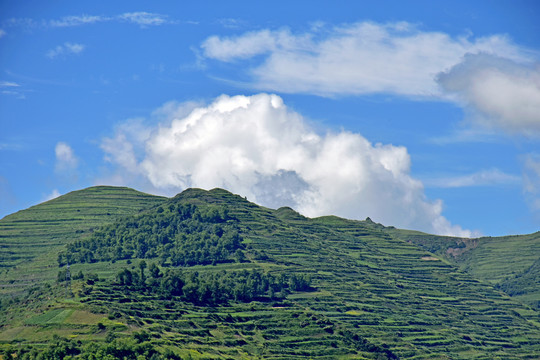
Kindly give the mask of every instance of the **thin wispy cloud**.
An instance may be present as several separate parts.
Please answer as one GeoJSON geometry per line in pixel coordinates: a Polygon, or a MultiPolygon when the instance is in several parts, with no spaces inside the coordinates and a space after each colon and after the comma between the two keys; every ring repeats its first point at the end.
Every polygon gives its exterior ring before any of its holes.
{"type": "Polygon", "coordinates": [[[150,26],[156,26],[165,24],[169,22],[168,16],[160,14],[145,12],[128,12],[114,16],[94,15],[81,15],[67,16],[57,20],[51,20],[48,22],[48,26],[55,27],[71,27],[92,24],[102,22],[109,22],[118,21],[131,23],[139,25],[143,27],[150,26]]]}
{"type": "Polygon", "coordinates": [[[536,153],[531,153],[523,156],[523,171],[524,185],[523,190],[526,197],[528,203],[531,208],[535,213],[540,215],[540,154],[536,153]]]}
{"type": "Polygon", "coordinates": [[[164,24],[168,22],[167,16],[159,14],[154,13],[142,12],[128,12],[130,13],[125,13],[118,16],[117,18],[123,20],[143,26],[156,26],[164,24]]]}
{"type": "Polygon", "coordinates": [[[55,170],[59,173],[69,172],[73,170],[78,167],[79,160],[75,153],[70,145],[64,142],[58,142],[55,147],[55,151],[56,161],[55,170]]]}
{"type": "Polygon", "coordinates": [[[79,54],[85,49],[85,45],[77,43],[73,43],[67,42],[62,45],[59,45],[54,48],[49,50],[46,54],[47,58],[54,59],[61,56],[70,55],[74,55],[79,54]]]}
{"type": "Polygon", "coordinates": [[[4,177],[0,175],[0,206],[9,206],[15,203],[16,199],[14,195],[12,187],[10,185],[9,180],[4,177]]]}
{"type": "Polygon", "coordinates": [[[41,24],[40,23],[33,19],[29,18],[11,18],[4,20],[1,25],[4,29],[9,28],[18,28],[31,29],[39,26],[41,24]]]}
{"type": "MultiPolygon", "coordinates": [[[[82,26],[110,22],[119,22],[135,24],[143,28],[151,26],[157,26],[167,24],[175,23],[175,21],[169,19],[168,15],[141,11],[127,12],[116,15],[94,15],[86,14],[65,16],[58,19],[44,19],[38,20],[30,18],[12,18],[7,20],[2,23],[2,27],[13,28],[18,28],[32,29],[41,28],[65,28],[82,26]]],[[[6,34],[5,30],[0,29],[0,37],[6,34]]]]}
{"type": "Polygon", "coordinates": [[[17,151],[21,150],[25,148],[25,144],[21,142],[0,142],[0,151],[6,151],[4,150],[11,151],[17,151]]]}
{"type": "Polygon", "coordinates": [[[0,81],[0,88],[15,88],[20,87],[20,84],[10,81],[0,81]]]}
{"type": "Polygon", "coordinates": [[[20,84],[12,81],[0,81],[0,94],[9,96],[13,96],[19,99],[24,99],[26,98],[24,93],[25,91],[20,84]]]}
{"type": "Polygon", "coordinates": [[[247,24],[244,20],[232,18],[222,18],[217,21],[219,24],[225,28],[230,29],[238,29],[247,24]]]}
{"type": "Polygon", "coordinates": [[[57,20],[50,20],[48,24],[51,27],[71,27],[84,25],[91,24],[99,22],[103,22],[112,20],[112,18],[104,16],[94,15],[75,15],[73,16],[67,16],[57,20]]]}
{"type": "Polygon", "coordinates": [[[497,132],[492,129],[488,129],[484,127],[476,127],[459,128],[450,133],[428,139],[425,141],[428,143],[444,146],[459,143],[500,143],[504,138],[497,132]]]}
{"type": "Polygon", "coordinates": [[[471,174],[431,179],[426,179],[423,181],[426,187],[451,188],[469,187],[490,186],[503,186],[508,185],[515,186],[521,184],[522,180],[520,176],[505,173],[498,169],[490,169],[486,170],[482,170],[471,174]]]}
{"type": "Polygon", "coordinates": [[[6,32],[5,30],[1,29],[0,30],[0,38],[4,37],[7,33],[6,32]]]}

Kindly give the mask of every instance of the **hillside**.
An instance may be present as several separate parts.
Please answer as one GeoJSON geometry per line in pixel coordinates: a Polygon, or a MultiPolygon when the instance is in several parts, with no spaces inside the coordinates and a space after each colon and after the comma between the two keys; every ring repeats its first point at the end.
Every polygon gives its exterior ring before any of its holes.
{"type": "MultiPolygon", "coordinates": [[[[44,353],[54,352],[61,348],[76,358],[87,358],[93,352],[120,358],[119,351],[128,357],[161,358],[382,359],[536,359],[540,353],[540,320],[537,312],[508,296],[492,284],[461,268],[443,254],[450,239],[385,227],[370,220],[354,221],[331,216],[309,219],[288,208],[273,210],[259,206],[221,189],[208,190],[190,189],[170,199],[147,197],[129,200],[132,214],[89,226],[82,232],[73,231],[62,238],[48,235],[55,257],[42,257],[42,266],[52,269],[41,276],[50,280],[53,269],[57,284],[36,288],[12,302],[3,297],[0,340],[6,355],[22,349],[44,353]],[[421,246],[405,236],[415,236],[426,243],[421,246]],[[429,251],[428,237],[434,240],[429,251]],[[66,275],[68,261],[71,276],[66,275]]],[[[65,208],[57,218],[74,219],[78,208],[66,197],[58,199],[65,208]]],[[[18,213],[19,219],[35,219],[46,203],[18,213]]],[[[532,263],[528,267],[519,264],[515,271],[534,278],[539,268],[532,263]]],[[[11,227],[0,227],[2,239],[10,232],[25,233],[10,216],[11,227]]],[[[42,228],[43,234],[53,234],[57,225],[52,220],[42,228]]],[[[9,273],[20,271],[11,262],[2,262],[9,273]]],[[[85,198],[99,189],[91,188],[76,194],[85,198]]],[[[521,286],[514,279],[505,283],[513,290],[521,286]]]]}
{"type": "Polygon", "coordinates": [[[393,236],[418,245],[429,251],[433,252],[451,262],[476,278],[486,281],[507,292],[515,298],[540,310],[540,287],[538,283],[538,278],[532,275],[538,273],[538,263],[540,263],[540,231],[533,234],[514,236],[486,237],[467,239],[439,236],[399,229],[385,228],[385,231],[393,236]]]}
{"type": "Polygon", "coordinates": [[[123,216],[133,215],[146,208],[154,206],[162,202],[165,198],[142,193],[129,188],[98,186],[73,192],[30,208],[7,216],[0,220],[0,294],[17,292],[19,288],[25,289],[33,284],[37,284],[55,279],[57,274],[56,261],[58,251],[73,239],[87,236],[92,230],[123,216]]]}

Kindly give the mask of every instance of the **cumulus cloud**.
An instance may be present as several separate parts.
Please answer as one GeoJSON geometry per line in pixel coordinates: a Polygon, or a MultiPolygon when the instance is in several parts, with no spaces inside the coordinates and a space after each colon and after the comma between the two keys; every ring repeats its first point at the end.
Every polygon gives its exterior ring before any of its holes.
{"type": "Polygon", "coordinates": [[[466,55],[464,61],[438,76],[438,81],[443,89],[456,95],[458,100],[472,112],[472,120],[491,128],[499,128],[511,133],[519,133],[529,135],[540,135],[540,65],[523,64],[496,56],[484,54],[466,55]]]}
{"type": "Polygon", "coordinates": [[[62,45],[59,45],[54,48],[50,50],[45,55],[51,59],[52,59],[65,55],[78,54],[82,52],[85,48],[85,45],[81,44],[67,42],[62,45]]]}
{"type": "Polygon", "coordinates": [[[79,161],[73,150],[67,143],[63,142],[58,142],[55,147],[56,165],[56,171],[62,173],[66,171],[71,171],[77,167],[79,161]]]}
{"type": "Polygon", "coordinates": [[[504,34],[478,38],[462,37],[452,37],[445,33],[422,31],[412,24],[404,22],[381,24],[370,22],[361,22],[330,28],[323,26],[314,27],[308,32],[296,34],[287,29],[275,30],[266,29],[230,37],[211,36],[200,45],[206,58],[227,62],[239,61],[253,58],[254,66],[249,69],[253,86],[258,89],[294,93],[307,93],[325,96],[389,93],[417,97],[445,97],[435,80],[436,75],[457,65],[467,53],[484,53],[503,56],[518,61],[529,59],[529,54],[514,44],[504,34]]]}
{"type": "Polygon", "coordinates": [[[368,216],[383,223],[442,234],[470,236],[471,232],[451,224],[442,215],[442,202],[427,200],[421,182],[410,176],[410,158],[406,148],[392,145],[373,144],[359,134],[346,131],[321,135],[315,132],[301,115],[288,108],[277,95],[260,94],[252,96],[221,96],[207,106],[199,106],[186,113],[186,108],[170,103],[155,113],[163,119],[159,125],[150,128],[131,123],[117,129],[114,137],[103,139],[102,146],[107,160],[133,175],[145,177],[156,188],[180,191],[189,187],[213,188],[221,187],[245,196],[251,200],[270,207],[291,206],[308,216],[333,214],[360,220],[368,216]]]}
{"type": "Polygon", "coordinates": [[[498,169],[489,169],[487,170],[483,170],[470,174],[458,176],[425,180],[424,184],[429,187],[452,188],[462,187],[483,186],[513,185],[517,185],[521,183],[521,177],[514,175],[505,173],[498,169]]]}
{"type": "Polygon", "coordinates": [[[141,119],[131,119],[117,127],[115,131],[115,136],[111,138],[104,138],[100,146],[105,153],[105,161],[115,164],[121,165],[121,167],[131,173],[139,173],[137,157],[144,150],[140,147],[146,142],[150,135],[151,129],[145,127],[141,119]]]}

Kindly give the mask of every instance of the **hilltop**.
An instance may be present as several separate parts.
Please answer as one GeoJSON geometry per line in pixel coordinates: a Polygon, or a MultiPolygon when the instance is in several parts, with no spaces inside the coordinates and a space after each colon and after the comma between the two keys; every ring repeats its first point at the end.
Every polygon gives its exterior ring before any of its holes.
{"type": "Polygon", "coordinates": [[[0,293],[14,292],[56,277],[56,260],[58,252],[62,247],[78,238],[83,238],[97,228],[105,224],[113,222],[120,217],[132,215],[144,209],[148,209],[163,202],[166,198],[147,194],[125,187],[97,186],[86,189],[72,192],[22,211],[7,216],[0,220],[0,275],[0,293]]]}
{"type": "Polygon", "coordinates": [[[2,242],[2,310],[0,343],[7,354],[22,348],[46,353],[62,348],[77,359],[95,351],[117,357],[119,347],[127,354],[158,358],[387,359],[534,359],[540,354],[540,320],[537,311],[527,305],[538,291],[538,284],[530,281],[538,272],[538,234],[516,237],[469,239],[448,238],[388,227],[370,221],[354,221],[331,216],[309,219],[289,208],[267,209],[221,189],[189,189],[170,199],[143,194],[127,188],[99,187],[78,191],[0,219],[0,238],[2,242]],[[496,267],[505,257],[517,260],[496,267]],[[526,254],[518,247],[527,246],[534,251],[526,254]],[[510,297],[525,294],[528,298],[510,297]]]}

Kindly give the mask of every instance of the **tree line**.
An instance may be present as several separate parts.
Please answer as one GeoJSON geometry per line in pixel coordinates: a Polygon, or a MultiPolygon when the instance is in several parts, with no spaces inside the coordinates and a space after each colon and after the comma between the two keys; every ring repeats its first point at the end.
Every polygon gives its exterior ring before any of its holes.
{"type": "Polygon", "coordinates": [[[163,273],[155,263],[151,265],[147,274],[145,261],[141,261],[137,270],[124,269],[117,274],[114,285],[127,292],[137,291],[142,293],[155,295],[163,299],[175,299],[192,303],[198,305],[212,305],[225,304],[231,301],[238,302],[248,302],[258,299],[272,299],[284,297],[287,292],[294,291],[307,291],[312,290],[310,277],[303,274],[283,274],[273,275],[257,269],[237,271],[222,271],[200,273],[196,271],[183,271],[179,269],[167,269],[163,273]]]}
{"type": "Polygon", "coordinates": [[[1,358],[5,360],[64,360],[69,359],[92,360],[106,359],[109,360],[135,360],[139,359],[160,360],[183,360],[181,357],[169,350],[160,349],[155,345],[139,336],[135,333],[133,338],[115,339],[108,343],[90,342],[84,343],[80,341],[62,338],[55,335],[53,339],[46,347],[39,349],[35,347],[13,347],[9,346],[4,348],[0,353],[1,358]]]}

